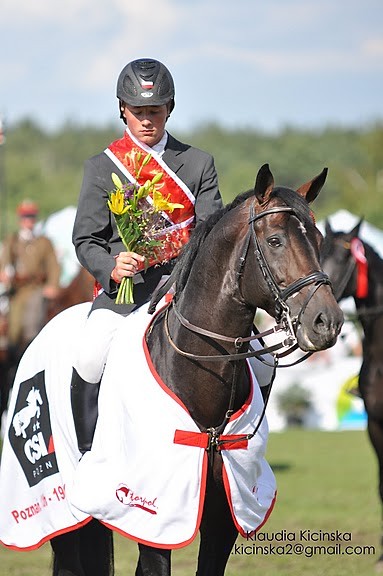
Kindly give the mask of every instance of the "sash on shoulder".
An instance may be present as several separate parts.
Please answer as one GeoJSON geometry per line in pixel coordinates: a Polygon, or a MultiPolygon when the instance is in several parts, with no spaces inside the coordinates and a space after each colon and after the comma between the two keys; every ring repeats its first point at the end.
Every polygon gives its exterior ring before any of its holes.
{"type": "MultiPolygon", "coordinates": [[[[162,246],[154,250],[154,255],[148,259],[146,263],[141,266],[141,270],[149,266],[166,262],[178,256],[183,245],[187,243],[194,225],[194,211],[195,197],[182,180],[172,171],[154,150],[132,138],[126,131],[123,137],[111,143],[105,152],[108,156],[131,183],[142,185],[148,180],[152,179],[160,171],[163,175],[161,181],[161,194],[172,203],[178,203],[183,205],[183,209],[177,208],[171,213],[166,211],[160,212],[163,222],[163,230],[157,235],[157,239],[162,242],[162,246]],[[143,152],[151,155],[149,162],[142,167],[138,181],[134,176],[136,167],[135,163],[137,155],[143,152]]],[[[151,202],[150,194],[146,201],[151,202]]]]}

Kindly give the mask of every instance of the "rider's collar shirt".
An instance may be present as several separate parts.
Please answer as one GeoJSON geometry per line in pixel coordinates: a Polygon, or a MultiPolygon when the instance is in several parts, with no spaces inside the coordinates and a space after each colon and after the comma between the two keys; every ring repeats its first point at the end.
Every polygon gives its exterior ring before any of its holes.
{"type": "MultiPolygon", "coordinates": [[[[161,158],[163,154],[164,153],[168,138],[168,134],[166,130],[163,136],[159,142],[155,145],[150,148],[157,153],[161,158]]],[[[133,138],[133,137],[128,127],[126,127],[126,131],[131,138],[133,138]]]]}

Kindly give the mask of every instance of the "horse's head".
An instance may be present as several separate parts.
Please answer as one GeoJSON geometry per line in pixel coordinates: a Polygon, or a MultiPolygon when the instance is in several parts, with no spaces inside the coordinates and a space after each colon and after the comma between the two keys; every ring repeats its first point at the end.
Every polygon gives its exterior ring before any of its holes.
{"type": "MultiPolygon", "coordinates": [[[[305,351],[316,351],[326,349],[334,344],[343,324],[343,314],[334,297],[327,275],[321,270],[319,259],[322,236],[316,225],[309,205],[318,195],[324,184],[327,174],[327,169],[295,191],[285,187],[275,187],[272,174],[267,164],[260,169],[256,179],[254,191],[256,202],[249,198],[245,203],[250,209],[249,223],[250,227],[247,256],[262,273],[257,275],[257,280],[262,286],[262,307],[273,317],[287,316],[291,321],[299,347],[305,351]]],[[[254,298],[254,266],[245,265],[244,269],[241,289],[244,299],[249,302],[254,298]]],[[[259,302],[259,290],[255,296],[259,302]]]]}
{"type": "Polygon", "coordinates": [[[343,314],[333,295],[328,277],[320,268],[319,251],[322,235],[316,227],[309,205],[317,196],[325,182],[327,170],[295,191],[287,188],[274,187],[274,180],[267,164],[258,173],[254,190],[240,195],[229,205],[196,228],[188,244],[181,254],[169,279],[154,295],[149,306],[149,312],[153,312],[158,301],[173,284],[176,288],[174,299],[179,313],[178,322],[181,314],[189,320],[188,326],[196,325],[211,333],[227,335],[229,341],[238,341],[229,336],[248,335],[251,329],[255,311],[259,306],[293,330],[300,348],[305,351],[315,351],[325,349],[333,345],[342,327],[343,314]]]}
{"type": "Polygon", "coordinates": [[[30,404],[42,404],[42,400],[41,395],[39,390],[32,387],[28,394],[26,398],[27,403],[30,404]]]}
{"type": "Polygon", "coordinates": [[[338,300],[355,295],[357,286],[357,250],[360,245],[359,232],[363,219],[361,219],[353,229],[348,232],[342,231],[334,232],[328,220],[325,223],[325,236],[321,248],[321,262],[323,270],[327,273],[331,280],[334,292],[338,300]]]}

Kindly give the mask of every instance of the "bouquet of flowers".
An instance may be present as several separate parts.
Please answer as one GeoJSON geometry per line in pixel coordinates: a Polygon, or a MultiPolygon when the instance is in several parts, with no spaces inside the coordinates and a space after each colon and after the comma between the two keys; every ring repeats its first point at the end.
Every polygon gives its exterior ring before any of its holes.
{"type": "MultiPolygon", "coordinates": [[[[152,179],[147,181],[142,185],[138,184],[142,168],[148,164],[151,158],[151,154],[147,154],[144,158],[142,153],[138,150],[131,159],[136,183],[127,182],[123,184],[117,174],[112,173],[112,179],[115,186],[114,190],[108,193],[109,198],[107,204],[115,219],[119,235],[127,251],[134,251],[144,256],[146,267],[152,260],[166,262],[166,256],[163,250],[166,239],[164,235],[164,220],[161,215],[162,210],[171,213],[177,208],[183,208],[183,205],[169,202],[170,195],[164,197],[160,191],[162,185],[161,180],[163,176],[162,172],[155,173],[152,179]]],[[[116,300],[116,304],[134,304],[133,293],[133,277],[124,277],[120,284],[116,300]]]]}

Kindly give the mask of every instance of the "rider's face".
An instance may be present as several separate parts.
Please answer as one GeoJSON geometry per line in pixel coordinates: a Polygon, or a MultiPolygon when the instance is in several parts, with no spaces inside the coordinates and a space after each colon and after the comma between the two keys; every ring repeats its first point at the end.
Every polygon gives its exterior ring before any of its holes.
{"type": "Polygon", "coordinates": [[[155,106],[142,106],[138,107],[127,105],[124,106],[123,113],[128,127],[133,135],[141,142],[151,147],[158,143],[164,134],[166,121],[168,117],[168,110],[167,105],[155,106]]]}
{"type": "Polygon", "coordinates": [[[19,218],[20,229],[21,228],[33,230],[34,227],[36,223],[36,217],[31,215],[25,216],[24,215],[19,218]]]}

